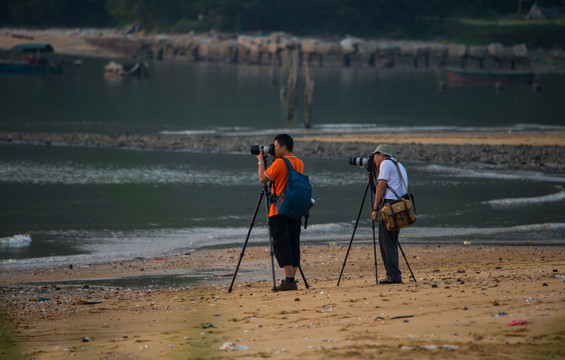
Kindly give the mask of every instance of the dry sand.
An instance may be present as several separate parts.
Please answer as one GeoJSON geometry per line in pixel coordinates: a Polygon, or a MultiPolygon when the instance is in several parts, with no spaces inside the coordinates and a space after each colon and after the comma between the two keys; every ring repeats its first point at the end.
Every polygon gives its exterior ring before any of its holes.
{"type": "MultiPolygon", "coordinates": [[[[298,292],[273,292],[268,247],[247,247],[232,293],[227,291],[242,248],[203,250],[164,259],[139,260],[127,263],[81,266],[1,274],[2,296],[2,341],[0,347],[0,359],[59,359],[63,358],[104,359],[219,359],[227,358],[330,359],[362,358],[375,359],[556,359],[565,357],[565,249],[550,247],[493,247],[468,245],[452,246],[402,246],[418,282],[409,281],[407,264],[400,258],[405,283],[397,285],[376,285],[372,246],[353,244],[339,288],[336,283],[347,251],[347,246],[304,246],[302,266],[310,288],[306,289],[301,278],[298,292]],[[193,269],[215,268],[220,275],[204,285],[194,286],[185,284],[164,288],[155,285],[129,289],[89,285],[90,278],[187,273],[193,269]],[[72,286],[62,281],[81,278],[79,285],[72,286]],[[509,326],[518,320],[525,324],[509,326]]],[[[383,277],[383,269],[378,256],[379,277],[383,277]]],[[[281,270],[277,269],[277,278],[282,276],[281,270]]]]}
{"type": "Polygon", "coordinates": [[[308,136],[300,137],[300,141],[343,142],[372,142],[374,143],[385,142],[393,144],[422,144],[426,145],[431,144],[468,145],[512,145],[517,146],[521,145],[544,146],[565,146],[565,133],[552,131],[544,132],[540,131],[530,132],[491,131],[487,132],[478,131],[471,133],[452,132],[432,133],[416,133],[396,134],[392,133],[388,134],[383,133],[375,134],[352,134],[332,136],[308,136]]]}
{"type": "MultiPolygon", "coordinates": [[[[48,43],[52,45],[57,54],[61,54],[92,57],[122,57],[123,55],[108,48],[95,46],[85,41],[84,33],[79,30],[61,29],[42,30],[20,29],[5,28],[0,30],[0,50],[10,50],[14,45],[24,43],[48,43]]],[[[104,30],[104,34],[108,34],[108,30],[104,30]]],[[[95,35],[95,33],[90,33],[86,35],[95,35]]]]}

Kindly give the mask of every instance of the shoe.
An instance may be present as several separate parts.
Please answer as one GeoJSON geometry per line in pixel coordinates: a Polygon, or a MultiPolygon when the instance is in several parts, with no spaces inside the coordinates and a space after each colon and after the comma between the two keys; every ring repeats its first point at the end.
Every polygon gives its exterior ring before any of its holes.
{"type": "Polygon", "coordinates": [[[379,281],[379,284],[398,284],[402,283],[402,280],[394,280],[388,277],[386,277],[386,278],[379,281]]]}
{"type": "Polygon", "coordinates": [[[275,291],[291,291],[298,290],[296,281],[290,282],[285,281],[287,280],[282,280],[280,286],[276,287],[275,291]]]}

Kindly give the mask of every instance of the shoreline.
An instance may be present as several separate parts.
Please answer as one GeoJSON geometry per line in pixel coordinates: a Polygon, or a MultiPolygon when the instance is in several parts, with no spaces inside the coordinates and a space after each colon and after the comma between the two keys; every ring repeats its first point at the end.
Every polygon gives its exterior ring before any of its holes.
{"type": "MultiPolygon", "coordinates": [[[[296,145],[296,153],[305,156],[328,158],[349,158],[355,156],[366,156],[378,143],[385,142],[393,146],[398,159],[406,161],[442,162],[464,164],[476,167],[503,170],[538,171],[546,173],[558,173],[565,172],[565,132],[553,131],[519,132],[482,131],[471,133],[454,132],[440,133],[404,133],[400,134],[386,133],[336,135],[323,135],[293,134],[296,145]]],[[[22,144],[44,146],[79,146],[83,147],[129,149],[152,151],[188,151],[205,152],[248,153],[252,144],[269,144],[272,140],[271,135],[259,136],[238,136],[214,135],[216,136],[107,134],[69,133],[32,133],[0,131],[0,143],[9,144],[22,144]]]]}
{"type": "MultiPolygon", "coordinates": [[[[347,246],[302,246],[302,265],[310,287],[306,289],[300,277],[298,292],[273,292],[268,246],[249,247],[244,255],[232,292],[227,292],[232,276],[221,276],[204,285],[106,287],[89,283],[89,278],[104,276],[129,276],[215,268],[234,270],[241,248],[199,250],[188,255],[91,266],[0,274],[1,293],[0,312],[5,340],[0,346],[0,352],[10,358],[58,359],[64,356],[83,358],[195,358],[218,359],[271,358],[284,359],[359,358],[390,359],[469,358],[500,359],[558,358],[564,356],[565,312],[563,297],[565,290],[565,248],[525,246],[521,247],[407,245],[403,247],[417,281],[408,280],[409,272],[402,258],[400,264],[405,283],[396,285],[376,285],[372,246],[353,244],[340,285],[336,285],[347,246]],[[77,284],[69,285],[62,280],[77,279],[77,284]]],[[[380,254],[377,259],[379,278],[384,277],[380,254]]],[[[283,271],[276,269],[278,279],[283,271]]]]}

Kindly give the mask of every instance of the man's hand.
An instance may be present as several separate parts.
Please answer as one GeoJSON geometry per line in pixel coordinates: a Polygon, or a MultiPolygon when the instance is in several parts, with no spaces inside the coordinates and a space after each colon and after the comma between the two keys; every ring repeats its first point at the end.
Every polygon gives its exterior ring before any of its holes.
{"type": "Polygon", "coordinates": [[[371,216],[371,217],[374,222],[378,222],[378,212],[376,211],[372,211],[371,216]]]}
{"type": "Polygon", "coordinates": [[[258,162],[260,162],[264,161],[263,151],[262,146],[259,151],[259,154],[256,155],[256,159],[257,157],[258,162]]]}

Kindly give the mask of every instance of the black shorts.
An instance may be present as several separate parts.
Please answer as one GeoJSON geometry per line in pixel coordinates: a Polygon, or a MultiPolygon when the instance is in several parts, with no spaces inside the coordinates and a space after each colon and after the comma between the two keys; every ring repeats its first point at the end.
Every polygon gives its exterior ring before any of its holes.
{"type": "Polygon", "coordinates": [[[289,265],[297,267],[300,265],[300,242],[301,220],[295,220],[284,217],[280,215],[276,215],[269,218],[271,226],[271,234],[273,238],[273,246],[274,254],[280,267],[289,265]]]}

